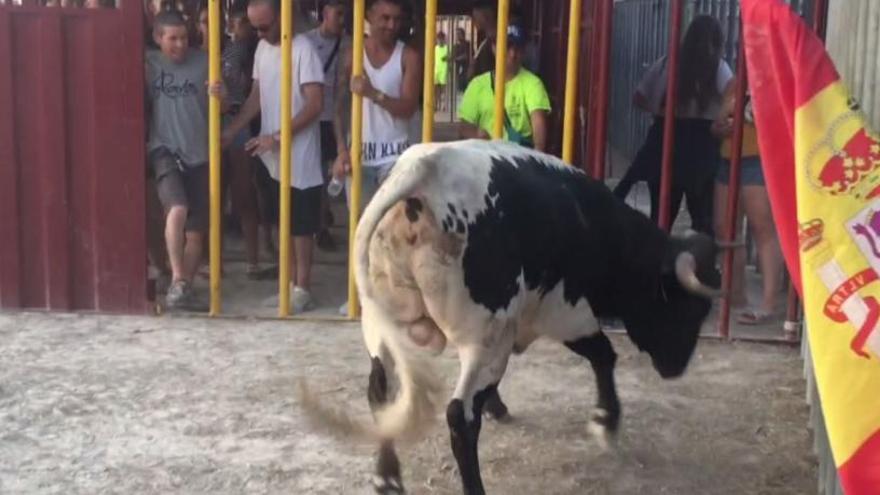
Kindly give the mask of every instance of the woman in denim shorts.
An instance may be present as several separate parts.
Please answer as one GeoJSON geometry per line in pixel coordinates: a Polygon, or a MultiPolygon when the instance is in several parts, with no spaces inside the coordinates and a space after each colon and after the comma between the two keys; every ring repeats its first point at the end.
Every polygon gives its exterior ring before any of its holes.
{"type": "MultiPolygon", "coordinates": [[[[747,101],[744,123],[740,175],[739,206],[737,214],[736,238],[741,236],[743,216],[747,219],[749,228],[755,240],[762,279],[762,298],[759,305],[749,307],[744,283],[745,273],[745,248],[735,249],[731,297],[733,305],[743,309],[736,318],[738,323],[752,325],[765,323],[774,312],[781,287],[782,258],[762,169],[758,147],[756,131],[751,110],[751,103],[747,101]]],[[[719,236],[725,233],[730,171],[731,141],[733,126],[734,96],[731,91],[726,95],[720,116],[714,123],[712,129],[717,136],[723,139],[721,151],[722,158],[716,178],[715,189],[715,233],[719,236]]]]}

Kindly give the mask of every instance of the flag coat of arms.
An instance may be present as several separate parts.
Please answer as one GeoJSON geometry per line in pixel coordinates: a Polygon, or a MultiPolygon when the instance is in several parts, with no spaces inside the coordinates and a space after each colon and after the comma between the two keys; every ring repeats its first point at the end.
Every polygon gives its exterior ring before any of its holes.
{"type": "Polygon", "coordinates": [[[766,181],[781,245],[793,280],[802,295],[815,374],[834,459],[844,491],[851,495],[880,494],[880,279],[880,140],[843,84],[819,38],[781,0],[742,0],[743,33],[750,90],[766,181]]]}

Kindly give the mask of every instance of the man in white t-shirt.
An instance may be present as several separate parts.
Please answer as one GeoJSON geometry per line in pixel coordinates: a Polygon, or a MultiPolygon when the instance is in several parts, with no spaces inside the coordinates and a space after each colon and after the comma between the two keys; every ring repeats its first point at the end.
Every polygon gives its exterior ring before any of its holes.
{"type": "MultiPolygon", "coordinates": [[[[320,229],[320,212],[323,181],[320,162],[321,155],[319,122],[323,107],[324,75],[321,61],[311,42],[303,35],[294,37],[292,55],[292,98],[291,203],[292,207],[291,228],[293,247],[290,253],[291,281],[293,285],[292,304],[294,312],[301,312],[313,308],[313,303],[309,288],[315,235],[320,229]]],[[[224,143],[228,142],[259,113],[261,117],[261,133],[246,144],[246,148],[252,155],[261,157],[267,173],[262,178],[269,183],[266,191],[272,192],[267,199],[268,216],[277,223],[280,218],[279,206],[280,186],[279,151],[281,120],[280,85],[281,81],[280,4],[279,0],[251,0],[248,7],[249,20],[261,39],[255,55],[252,91],[236,117],[224,132],[224,143]]]]}

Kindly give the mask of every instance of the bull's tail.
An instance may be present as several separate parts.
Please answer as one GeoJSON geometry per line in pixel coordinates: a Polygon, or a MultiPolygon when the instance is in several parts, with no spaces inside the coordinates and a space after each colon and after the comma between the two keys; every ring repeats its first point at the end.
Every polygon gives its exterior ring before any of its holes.
{"type": "Polygon", "coordinates": [[[399,383],[398,395],[374,414],[375,424],[368,425],[354,419],[345,411],[330,409],[321,404],[304,383],[300,388],[300,400],[305,411],[314,423],[324,427],[335,435],[351,439],[374,441],[391,440],[413,441],[421,437],[436,418],[442,398],[443,387],[429,360],[420,352],[408,352],[400,338],[406,332],[373,300],[369,277],[369,243],[381,219],[396,204],[414,194],[429,175],[435,173],[433,161],[427,156],[435,146],[422,145],[409,149],[401,158],[392,173],[368,205],[358,225],[354,241],[353,259],[355,275],[362,306],[362,327],[367,346],[372,356],[378,356],[384,346],[393,360],[399,383]]]}

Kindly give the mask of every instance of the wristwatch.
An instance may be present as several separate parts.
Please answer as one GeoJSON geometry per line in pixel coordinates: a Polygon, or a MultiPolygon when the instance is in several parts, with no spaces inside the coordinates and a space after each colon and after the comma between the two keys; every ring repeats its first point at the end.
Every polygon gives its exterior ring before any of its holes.
{"type": "Polygon", "coordinates": [[[385,101],[386,97],[386,96],[382,91],[376,90],[375,95],[373,99],[375,102],[380,104],[385,101]]]}

